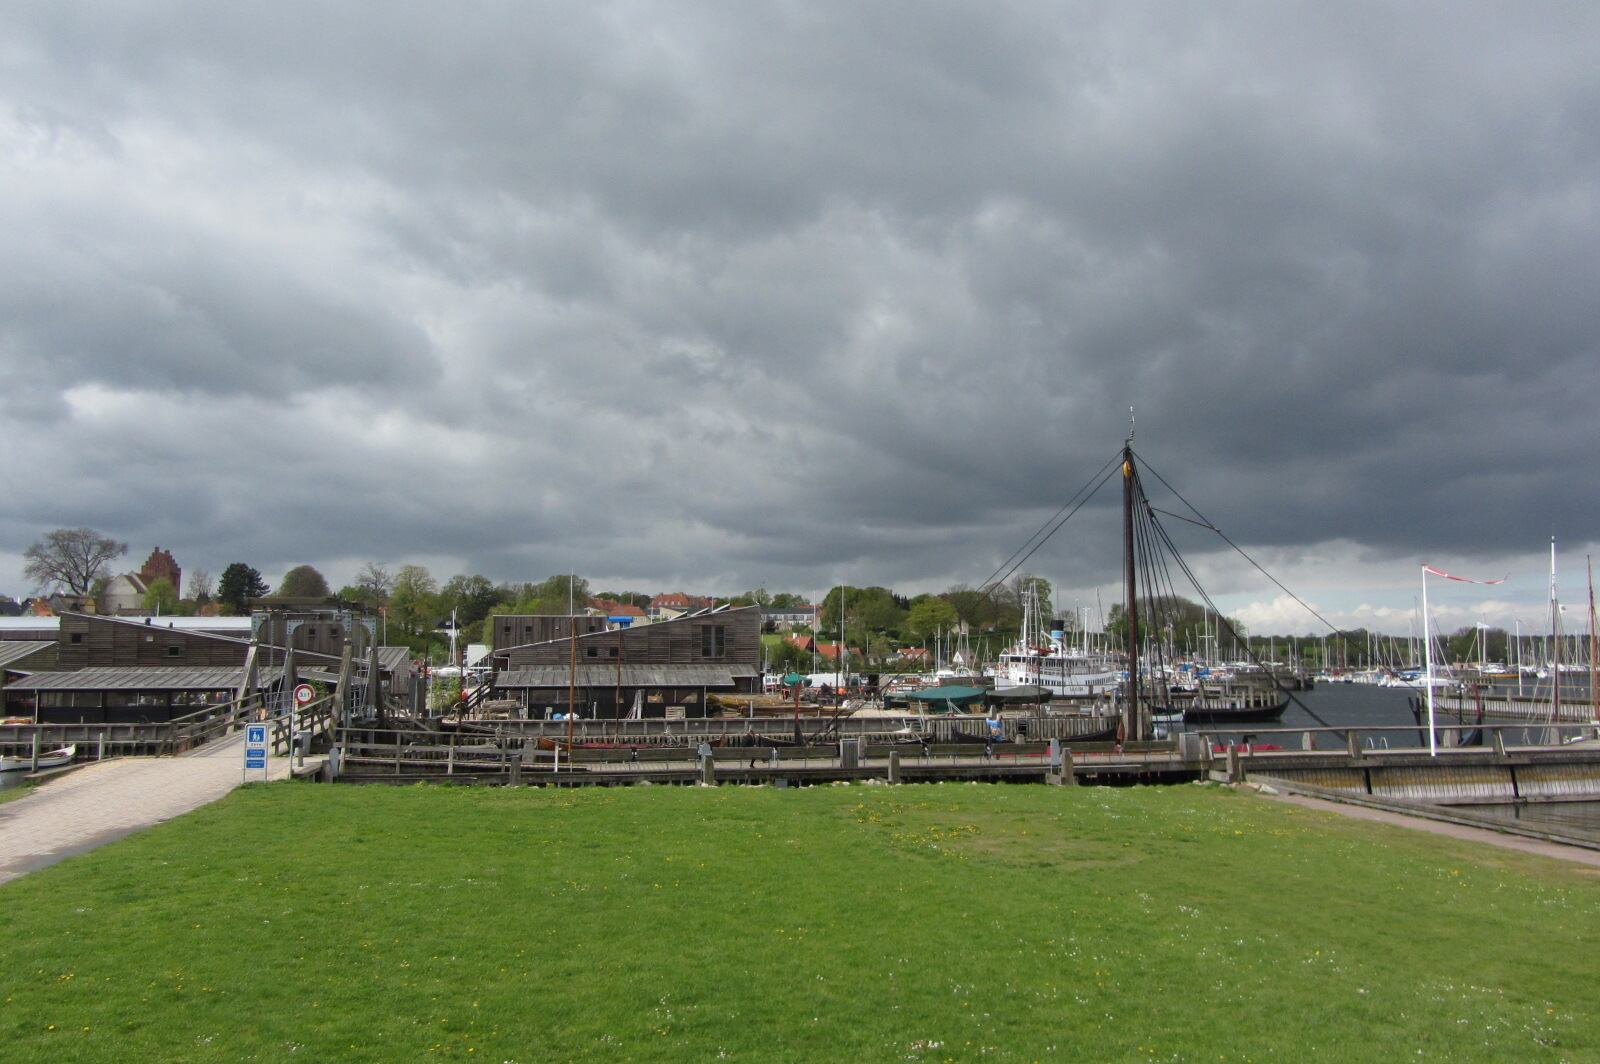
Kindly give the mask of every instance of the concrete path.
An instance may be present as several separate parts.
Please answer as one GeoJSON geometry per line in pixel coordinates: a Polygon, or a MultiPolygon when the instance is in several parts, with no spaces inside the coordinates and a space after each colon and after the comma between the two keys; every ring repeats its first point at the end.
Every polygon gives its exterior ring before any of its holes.
{"type": "Polygon", "coordinates": [[[1299,795],[1281,793],[1274,795],[1262,795],[1273,800],[1359,819],[1383,823],[1572,862],[1594,868],[1600,868],[1600,851],[1502,832],[1327,800],[1299,795]]]}
{"type": "MultiPolygon", "coordinates": [[[[241,732],[179,757],[115,759],[85,767],[37,787],[31,794],[0,805],[0,883],[177,816],[222,797],[242,783],[243,737],[241,732]]],[[[270,779],[286,779],[291,764],[288,757],[270,757],[270,779]]],[[[260,770],[250,773],[251,780],[262,779],[260,770]]]]}

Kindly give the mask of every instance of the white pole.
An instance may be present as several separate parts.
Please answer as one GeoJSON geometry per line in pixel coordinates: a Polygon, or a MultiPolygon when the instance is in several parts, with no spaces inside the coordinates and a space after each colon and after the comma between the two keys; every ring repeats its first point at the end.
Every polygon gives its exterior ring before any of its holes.
{"type": "Polygon", "coordinates": [[[845,586],[840,584],[840,623],[839,642],[837,648],[836,662],[838,666],[838,674],[836,678],[836,692],[842,704],[844,686],[847,679],[847,668],[845,634],[845,586]]]}
{"type": "Polygon", "coordinates": [[[1435,711],[1433,685],[1433,668],[1431,652],[1431,640],[1429,636],[1429,623],[1427,597],[1427,570],[1425,565],[1423,571],[1422,606],[1423,640],[1426,666],[1425,675],[1428,724],[1428,742],[1430,756],[1436,756],[1435,711]]]}

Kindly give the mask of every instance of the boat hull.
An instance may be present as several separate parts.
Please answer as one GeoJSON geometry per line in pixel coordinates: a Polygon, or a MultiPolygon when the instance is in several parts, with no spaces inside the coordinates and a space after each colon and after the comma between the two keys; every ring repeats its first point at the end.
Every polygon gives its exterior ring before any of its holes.
{"type": "Polygon", "coordinates": [[[1284,697],[1259,705],[1230,706],[1226,705],[1188,705],[1182,709],[1183,723],[1188,724],[1201,724],[1262,723],[1280,720],[1288,705],[1288,697],[1284,697]]]}
{"type": "MultiPolygon", "coordinates": [[[[63,766],[72,762],[76,754],[75,746],[70,746],[40,752],[37,763],[39,769],[54,768],[63,766]]],[[[24,755],[0,755],[0,771],[9,772],[27,771],[33,768],[34,763],[31,754],[24,755]]]]}

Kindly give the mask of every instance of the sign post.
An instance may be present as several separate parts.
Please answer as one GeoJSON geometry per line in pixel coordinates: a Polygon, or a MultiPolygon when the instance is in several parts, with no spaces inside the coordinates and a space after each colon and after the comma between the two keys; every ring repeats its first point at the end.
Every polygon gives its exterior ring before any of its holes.
{"type": "Polygon", "coordinates": [[[267,767],[267,724],[249,724],[246,728],[246,740],[244,758],[244,779],[248,780],[248,773],[252,770],[261,769],[263,782],[268,778],[267,767]]]}

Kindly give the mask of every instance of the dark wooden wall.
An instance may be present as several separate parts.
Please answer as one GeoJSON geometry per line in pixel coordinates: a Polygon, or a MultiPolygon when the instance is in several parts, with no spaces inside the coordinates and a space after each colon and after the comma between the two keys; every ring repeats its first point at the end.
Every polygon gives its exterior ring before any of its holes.
{"type": "Polygon", "coordinates": [[[85,615],[62,615],[58,638],[58,668],[64,670],[108,666],[243,666],[248,650],[248,643],[163,627],[155,623],[144,625],[85,615]]]}
{"type": "Polygon", "coordinates": [[[491,618],[491,651],[498,651],[528,644],[569,638],[575,620],[579,636],[602,631],[607,627],[607,618],[584,615],[500,615],[491,618]]]}
{"type": "MultiPolygon", "coordinates": [[[[599,648],[597,659],[613,661],[605,647],[620,647],[622,662],[635,665],[743,664],[759,668],[762,659],[760,639],[761,615],[759,607],[742,607],[704,616],[688,617],[628,628],[577,636],[577,655],[580,663],[592,663],[586,649],[591,646],[599,648]],[[704,657],[702,629],[717,625],[724,629],[724,653],[719,657],[704,657]]],[[[509,668],[533,665],[567,664],[571,654],[570,640],[562,638],[514,649],[508,653],[509,668]]]]}
{"type": "MultiPolygon", "coordinates": [[[[291,621],[302,622],[295,628],[293,644],[296,651],[306,651],[326,655],[337,659],[351,633],[339,613],[332,611],[292,611],[267,614],[259,630],[259,640],[264,645],[285,646],[285,637],[291,621]]],[[[360,634],[358,646],[366,646],[367,635],[364,630],[360,634]]]]}

